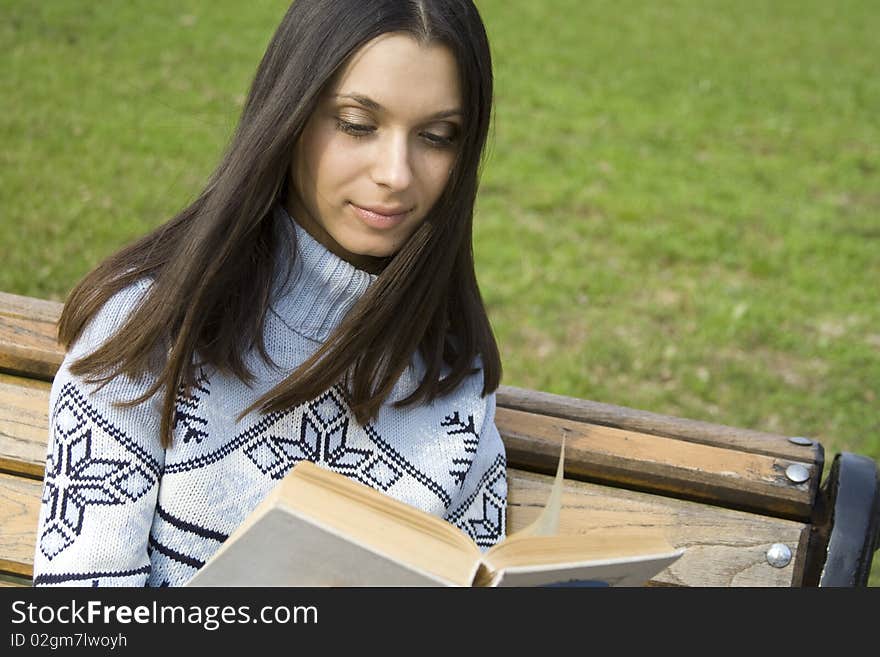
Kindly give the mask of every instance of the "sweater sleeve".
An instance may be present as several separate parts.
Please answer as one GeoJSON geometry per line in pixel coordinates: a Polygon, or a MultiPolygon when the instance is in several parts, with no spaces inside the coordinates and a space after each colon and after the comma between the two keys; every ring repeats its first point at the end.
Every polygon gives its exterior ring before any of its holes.
{"type": "Polygon", "coordinates": [[[461,487],[449,506],[445,519],[460,528],[472,538],[483,552],[502,540],[506,534],[507,480],[505,448],[494,421],[496,400],[494,392],[486,397],[486,409],[474,457],[466,473],[461,487]]]}
{"type": "Polygon", "coordinates": [[[34,585],[101,586],[143,586],[150,572],[148,543],[165,455],[159,441],[160,412],[154,397],[136,407],[118,407],[113,402],[129,400],[145,392],[149,385],[148,377],[136,380],[120,375],[102,387],[88,383],[70,372],[70,363],[96,349],[121,326],[146,290],[149,282],[135,283],[113,296],[90,322],[65,357],[55,377],[50,394],[48,448],[34,559],[34,585]]]}

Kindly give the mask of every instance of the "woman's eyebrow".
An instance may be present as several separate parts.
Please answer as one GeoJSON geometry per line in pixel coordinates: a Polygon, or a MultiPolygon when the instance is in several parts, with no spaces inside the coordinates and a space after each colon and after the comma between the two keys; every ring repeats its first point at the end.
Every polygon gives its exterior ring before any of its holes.
{"type": "MultiPolygon", "coordinates": [[[[335,98],[343,98],[353,100],[368,109],[378,112],[384,111],[384,107],[374,100],[365,95],[354,93],[349,94],[336,94],[335,98]]],[[[458,109],[451,109],[438,112],[426,118],[433,120],[448,118],[454,116],[459,116],[463,113],[458,109]]]]}

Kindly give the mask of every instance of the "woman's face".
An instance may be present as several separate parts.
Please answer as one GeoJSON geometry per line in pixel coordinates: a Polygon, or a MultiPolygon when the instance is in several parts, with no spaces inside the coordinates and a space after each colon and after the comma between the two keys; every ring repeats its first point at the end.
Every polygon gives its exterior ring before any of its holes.
{"type": "Polygon", "coordinates": [[[337,255],[360,268],[375,272],[382,259],[394,254],[414,232],[443,191],[455,160],[462,118],[461,94],[455,57],[447,47],[438,44],[422,45],[408,35],[389,33],[376,38],[358,51],[338,76],[331,81],[299,138],[290,169],[292,191],[287,208],[305,230],[337,255]]]}

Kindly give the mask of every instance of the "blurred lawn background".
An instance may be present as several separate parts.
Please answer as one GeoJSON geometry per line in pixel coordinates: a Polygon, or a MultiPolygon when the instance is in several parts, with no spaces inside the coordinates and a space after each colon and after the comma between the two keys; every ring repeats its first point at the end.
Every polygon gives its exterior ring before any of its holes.
{"type": "MultiPolygon", "coordinates": [[[[505,383],[669,414],[790,435],[812,436],[824,442],[827,459],[845,449],[880,459],[880,23],[877,0],[645,0],[477,0],[492,40],[497,85],[495,129],[481,189],[475,237],[478,275],[505,361],[505,383]]],[[[44,3],[0,0],[0,291],[63,300],[76,281],[108,254],[161,223],[196,196],[229,138],[255,68],[288,3],[284,0],[232,1],[131,0],[123,3],[60,0],[44,3]]],[[[880,585],[880,569],[875,565],[870,584],[880,585]]]]}

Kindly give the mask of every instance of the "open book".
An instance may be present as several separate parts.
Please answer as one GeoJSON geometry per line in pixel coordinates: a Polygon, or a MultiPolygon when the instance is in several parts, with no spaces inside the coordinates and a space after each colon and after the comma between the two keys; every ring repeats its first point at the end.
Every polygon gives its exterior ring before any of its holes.
{"type": "Polygon", "coordinates": [[[557,535],[563,479],[564,445],[549,501],[535,522],[484,552],[462,530],[449,523],[358,482],[307,461],[299,462],[234,532],[189,582],[187,586],[526,586],[557,585],[641,586],[682,555],[660,535],[642,530],[616,530],[599,535],[557,535]]]}

